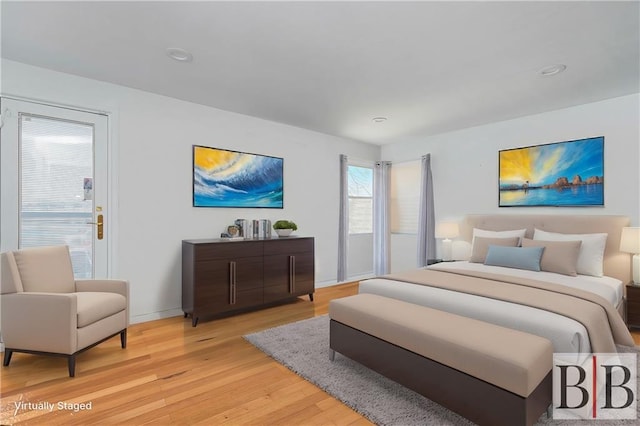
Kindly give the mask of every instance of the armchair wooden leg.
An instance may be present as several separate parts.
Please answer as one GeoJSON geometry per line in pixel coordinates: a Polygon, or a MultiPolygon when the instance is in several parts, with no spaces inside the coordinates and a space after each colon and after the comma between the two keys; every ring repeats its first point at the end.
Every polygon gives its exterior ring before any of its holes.
{"type": "Polygon", "coordinates": [[[8,366],[11,360],[11,359],[13,352],[12,350],[8,349],[5,348],[3,366],[8,366]]]}
{"type": "Polygon", "coordinates": [[[75,354],[68,356],[68,363],[69,377],[75,377],[75,370],[76,356],[75,354]]]}
{"type": "Polygon", "coordinates": [[[121,345],[122,349],[126,348],[127,342],[127,330],[125,329],[120,333],[121,345]]]}

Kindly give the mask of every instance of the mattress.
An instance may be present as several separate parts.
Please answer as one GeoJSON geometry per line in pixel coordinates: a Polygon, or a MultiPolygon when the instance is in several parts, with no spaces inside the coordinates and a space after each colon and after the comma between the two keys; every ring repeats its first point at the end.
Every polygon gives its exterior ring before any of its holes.
{"type": "MultiPolygon", "coordinates": [[[[574,353],[591,353],[591,346],[586,328],[575,320],[547,311],[522,305],[449,290],[380,278],[360,281],[359,292],[376,294],[401,300],[519,330],[544,337],[551,341],[555,352],[574,353]]],[[[532,278],[590,291],[608,300],[615,306],[622,301],[623,285],[619,280],[607,277],[598,278],[581,276],[571,277],[545,272],[534,272],[465,262],[438,263],[437,268],[466,269],[484,271],[501,274],[520,276],[526,278],[531,274],[535,274],[532,278]]]]}

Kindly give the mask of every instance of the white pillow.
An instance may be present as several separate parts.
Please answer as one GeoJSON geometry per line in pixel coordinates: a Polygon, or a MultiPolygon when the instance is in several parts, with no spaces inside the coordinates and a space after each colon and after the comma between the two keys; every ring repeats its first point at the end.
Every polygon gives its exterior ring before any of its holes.
{"type": "MultiPolygon", "coordinates": [[[[524,237],[525,237],[526,229],[513,230],[503,231],[492,231],[475,228],[473,228],[473,238],[477,237],[494,238],[504,238],[519,237],[521,242],[524,237]]],[[[519,243],[518,246],[521,244],[519,243]]]]}
{"type": "Polygon", "coordinates": [[[582,242],[579,253],[576,268],[578,274],[594,276],[599,277],[603,277],[603,264],[604,252],[608,235],[607,233],[581,234],[566,234],[550,232],[535,229],[533,239],[536,240],[559,241],[575,241],[579,240],[582,242]]]}

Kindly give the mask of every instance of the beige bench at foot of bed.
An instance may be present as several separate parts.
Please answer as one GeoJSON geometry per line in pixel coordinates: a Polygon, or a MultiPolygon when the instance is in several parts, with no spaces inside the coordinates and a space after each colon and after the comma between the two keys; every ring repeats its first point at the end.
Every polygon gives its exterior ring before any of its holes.
{"type": "Polygon", "coordinates": [[[330,301],[330,348],[352,359],[481,425],[532,425],[551,404],[552,392],[551,372],[553,351],[551,342],[541,337],[421,306],[372,294],[359,294],[330,301]]]}

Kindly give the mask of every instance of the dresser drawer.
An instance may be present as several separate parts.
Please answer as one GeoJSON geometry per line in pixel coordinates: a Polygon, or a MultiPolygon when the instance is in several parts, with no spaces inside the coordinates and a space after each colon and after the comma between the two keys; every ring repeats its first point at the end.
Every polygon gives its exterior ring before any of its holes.
{"type": "Polygon", "coordinates": [[[265,241],[264,250],[264,255],[266,256],[273,255],[303,253],[312,252],[314,251],[314,238],[284,238],[281,240],[275,240],[265,241]]]}
{"type": "Polygon", "coordinates": [[[232,259],[242,257],[246,257],[263,256],[263,242],[259,241],[237,241],[226,242],[207,244],[200,244],[195,247],[195,260],[196,262],[219,259],[232,259]]]}

